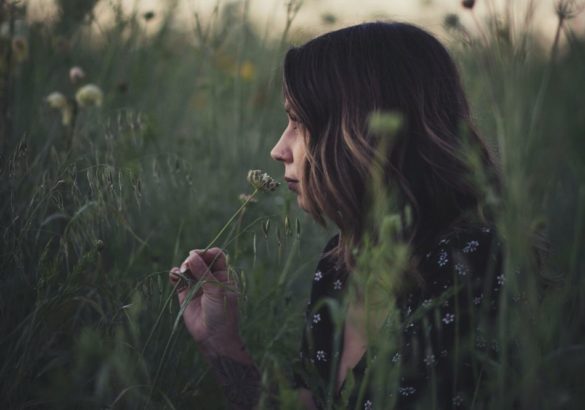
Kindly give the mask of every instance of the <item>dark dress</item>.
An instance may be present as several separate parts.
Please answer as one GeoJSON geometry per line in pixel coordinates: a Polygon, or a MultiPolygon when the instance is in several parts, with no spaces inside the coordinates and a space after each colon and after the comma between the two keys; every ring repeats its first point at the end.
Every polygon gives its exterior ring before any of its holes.
{"type": "MultiPolygon", "coordinates": [[[[343,322],[335,311],[341,303],[349,276],[348,272],[338,269],[330,258],[321,256],[313,277],[311,295],[305,316],[306,324],[298,359],[294,366],[295,387],[303,387],[311,390],[319,408],[384,409],[436,408],[441,409],[469,407],[473,400],[476,406],[482,399],[476,392],[477,380],[481,380],[483,369],[476,357],[496,358],[498,350],[495,334],[494,321],[498,306],[498,296],[506,280],[502,273],[502,255],[500,243],[493,227],[485,225],[466,225],[448,230],[422,252],[419,270],[425,281],[425,287],[416,287],[398,297],[395,303],[401,320],[395,331],[399,340],[393,353],[385,354],[384,370],[397,375],[394,383],[389,383],[382,391],[373,389],[366,376],[377,356],[368,351],[353,370],[354,387],[362,384],[362,389],[354,388],[351,394],[342,397],[334,392],[337,367],[343,347],[343,322]],[[337,317],[338,326],[333,325],[337,317]]],[[[326,245],[323,255],[337,244],[338,236],[334,236],[326,245]]]]}

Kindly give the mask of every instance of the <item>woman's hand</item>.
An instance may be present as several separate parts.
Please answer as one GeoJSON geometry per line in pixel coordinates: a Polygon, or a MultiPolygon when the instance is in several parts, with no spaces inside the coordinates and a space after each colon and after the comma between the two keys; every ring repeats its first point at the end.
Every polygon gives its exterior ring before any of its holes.
{"type": "Polygon", "coordinates": [[[238,326],[239,322],[238,311],[238,292],[235,281],[229,276],[226,257],[220,248],[212,248],[206,251],[197,249],[190,252],[189,257],[181,264],[180,268],[175,267],[170,271],[169,278],[174,286],[180,281],[177,290],[179,302],[182,306],[190,292],[191,286],[198,286],[200,281],[204,282],[184,310],[183,317],[186,326],[189,332],[198,344],[205,350],[211,350],[220,354],[235,348],[241,348],[238,326]],[[188,284],[181,276],[191,279],[188,284]]]}

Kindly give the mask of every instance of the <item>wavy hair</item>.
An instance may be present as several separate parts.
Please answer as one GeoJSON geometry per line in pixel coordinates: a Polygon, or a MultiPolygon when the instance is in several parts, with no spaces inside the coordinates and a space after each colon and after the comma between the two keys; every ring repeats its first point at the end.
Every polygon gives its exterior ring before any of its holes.
{"type": "Polygon", "coordinates": [[[393,191],[402,210],[408,205],[411,210],[411,224],[404,223],[403,239],[409,243],[415,253],[449,226],[472,215],[479,216],[483,193],[472,180],[473,168],[461,151],[466,144],[474,147],[479,154],[480,162],[493,185],[499,188],[499,174],[492,156],[474,126],[456,66],[445,47],[429,33],[413,25],[402,23],[371,22],[348,27],[322,35],[301,46],[290,48],[284,59],[283,94],[304,129],[307,142],[307,151],[302,183],[307,211],[323,226],[329,218],[340,230],[340,242],[334,252],[349,270],[353,267],[352,249],[359,248],[362,238],[377,224],[368,217],[372,203],[372,180],[377,168],[382,170],[384,185],[393,191]],[[402,126],[385,151],[379,155],[380,136],[372,132],[367,119],[375,112],[398,112],[403,119],[402,126]]]}

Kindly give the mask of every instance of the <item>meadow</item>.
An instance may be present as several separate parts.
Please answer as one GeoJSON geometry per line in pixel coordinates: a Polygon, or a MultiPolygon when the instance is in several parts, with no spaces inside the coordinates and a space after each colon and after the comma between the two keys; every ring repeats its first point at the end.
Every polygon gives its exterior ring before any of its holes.
{"type": "MultiPolygon", "coordinates": [[[[283,168],[268,156],[286,123],[281,94],[281,60],[288,46],[307,40],[290,33],[299,2],[284,3],[289,15],[278,36],[270,36],[250,22],[245,2],[219,6],[209,20],[198,19],[188,30],[174,25],[173,1],[165,14],[139,13],[127,15],[111,1],[116,18],[111,27],[95,27],[92,11],[98,0],[57,1],[61,12],[51,21],[27,23],[24,3],[4,0],[0,2],[0,386],[0,407],[8,409],[222,409],[223,395],[181,323],[179,307],[167,278],[170,267],[179,265],[191,249],[207,245],[242,204],[240,195],[252,192],[245,178],[250,169],[263,169],[280,180],[283,168]]],[[[479,32],[463,26],[457,15],[444,16],[450,49],[460,68],[479,129],[498,156],[505,187],[499,196],[486,187],[486,202],[495,208],[507,255],[505,272],[509,289],[520,289],[529,307],[526,312],[505,315],[506,298],[498,326],[502,350],[512,338],[518,344],[512,360],[504,351],[489,383],[490,409],[577,409],[585,407],[582,379],[585,362],[585,42],[583,34],[571,31],[567,23],[579,10],[575,2],[560,0],[555,11],[560,22],[553,43],[542,43],[532,30],[529,11],[523,26],[512,23],[504,13],[479,22],[479,32]],[[550,247],[544,270],[516,281],[512,272],[518,266],[535,273],[528,239],[534,233],[544,234],[550,247]]],[[[295,197],[282,187],[273,193],[257,193],[216,243],[227,251],[242,291],[241,333],[267,381],[277,382],[283,408],[299,408],[287,383],[291,359],[297,356],[311,276],[323,245],[335,230],[321,228],[297,209],[295,197]]],[[[324,24],[334,24],[333,16],[324,16],[324,24]]],[[[461,7],[461,15],[474,10],[461,7]]]]}

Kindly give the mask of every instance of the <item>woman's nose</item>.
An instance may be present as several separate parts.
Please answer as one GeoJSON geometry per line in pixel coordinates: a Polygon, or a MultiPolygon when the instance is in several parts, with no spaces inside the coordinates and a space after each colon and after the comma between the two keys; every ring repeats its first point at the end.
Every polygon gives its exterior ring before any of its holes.
{"type": "Polygon", "coordinates": [[[270,153],[273,160],[285,162],[290,161],[290,151],[286,144],[284,140],[284,134],[272,149],[270,153]]]}

